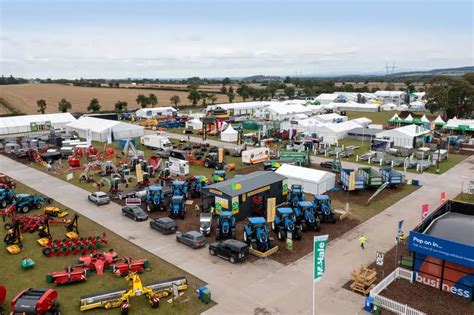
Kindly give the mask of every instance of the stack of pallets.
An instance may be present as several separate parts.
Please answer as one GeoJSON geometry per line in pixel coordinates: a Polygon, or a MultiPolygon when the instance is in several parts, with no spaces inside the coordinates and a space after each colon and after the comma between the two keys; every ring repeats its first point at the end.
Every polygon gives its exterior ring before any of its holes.
{"type": "Polygon", "coordinates": [[[349,286],[353,291],[358,292],[364,295],[368,295],[370,291],[375,287],[374,283],[377,279],[376,274],[377,276],[375,269],[371,269],[361,266],[360,267],[352,271],[351,276],[353,283],[349,286]]]}

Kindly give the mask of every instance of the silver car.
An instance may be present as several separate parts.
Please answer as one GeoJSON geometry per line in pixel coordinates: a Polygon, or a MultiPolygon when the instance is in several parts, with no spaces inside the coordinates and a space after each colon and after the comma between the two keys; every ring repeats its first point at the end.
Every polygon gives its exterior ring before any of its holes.
{"type": "Polygon", "coordinates": [[[110,199],[107,193],[99,191],[100,192],[94,192],[89,194],[88,196],[88,200],[95,203],[97,205],[101,205],[110,203],[110,199]]]}

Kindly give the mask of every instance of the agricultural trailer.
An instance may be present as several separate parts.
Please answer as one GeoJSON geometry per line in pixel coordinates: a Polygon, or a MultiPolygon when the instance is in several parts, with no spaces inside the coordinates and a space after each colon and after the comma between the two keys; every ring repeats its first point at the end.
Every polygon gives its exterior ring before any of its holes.
{"type": "Polygon", "coordinates": [[[317,214],[315,208],[314,203],[310,201],[300,201],[297,205],[293,210],[295,214],[296,220],[296,224],[301,227],[303,232],[312,230],[319,231],[321,227],[321,223],[320,218],[317,214]]]}
{"type": "Polygon", "coordinates": [[[279,158],[282,160],[293,160],[296,166],[308,167],[310,164],[310,160],[309,151],[305,152],[301,152],[283,151],[282,153],[281,151],[279,158]]]}
{"type": "Polygon", "coordinates": [[[269,232],[265,218],[261,217],[249,217],[248,222],[244,228],[244,240],[250,247],[251,253],[259,257],[267,257],[277,252],[278,248],[275,244],[275,242],[273,238],[269,236],[269,232]]]}
{"type": "Polygon", "coordinates": [[[235,228],[236,224],[235,217],[233,216],[231,211],[222,211],[218,217],[217,218],[217,231],[216,240],[235,238],[235,228]]]}
{"type": "Polygon", "coordinates": [[[336,217],[336,213],[332,210],[331,203],[331,199],[326,195],[316,195],[315,194],[313,203],[318,217],[321,222],[323,222],[336,223],[337,219],[336,217]]]}
{"type": "Polygon", "coordinates": [[[351,189],[350,184],[351,173],[354,173],[354,190],[361,190],[365,189],[366,186],[364,177],[359,174],[353,169],[341,169],[340,177],[339,180],[339,184],[342,185],[343,189],[347,191],[347,190],[351,189]]]}
{"type": "Polygon", "coordinates": [[[299,240],[302,238],[302,232],[301,225],[297,225],[295,214],[291,208],[278,208],[276,212],[274,220],[272,223],[272,229],[277,235],[279,240],[283,240],[289,238],[299,240]]]}
{"type": "Polygon", "coordinates": [[[405,178],[403,174],[391,168],[386,167],[388,168],[380,168],[380,173],[382,176],[384,183],[388,182],[388,185],[392,187],[397,187],[405,182],[405,178]]]}
{"type": "Polygon", "coordinates": [[[357,172],[358,174],[364,178],[365,184],[368,187],[380,187],[384,182],[382,175],[376,170],[370,167],[365,167],[367,168],[359,168],[357,172]]]}

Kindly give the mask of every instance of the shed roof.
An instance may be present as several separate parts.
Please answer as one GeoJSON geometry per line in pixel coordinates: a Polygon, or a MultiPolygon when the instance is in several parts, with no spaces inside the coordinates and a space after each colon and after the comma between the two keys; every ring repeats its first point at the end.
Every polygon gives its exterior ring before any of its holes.
{"type": "Polygon", "coordinates": [[[202,189],[203,192],[209,192],[210,189],[221,191],[223,193],[232,197],[237,196],[280,181],[286,179],[286,177],[271,171],[257,171],[245,175],[237,176],[231,179],[216,183],[203,188],[202,189]],[[231,188],[235,184],[240,184],[241,188],[237,190],[231,188]]]}
{"type": "Polygon", "coordinates": [[[307,181],[314,182],[318,183],[323,182],[332,178],[335,178],[335,174],[328,172],[309,168],[303,167],[288,164],[284,164],[276,170],[275,173],[279,174],[285,177],[292,178],[296,178],[307,181]]]}
{"type": "Polygon", "coordinates": [[[424,233],[433,236],[468,245],[474,246],[474,216],[453,212],[449,212],[436,219],[424,233]]]}

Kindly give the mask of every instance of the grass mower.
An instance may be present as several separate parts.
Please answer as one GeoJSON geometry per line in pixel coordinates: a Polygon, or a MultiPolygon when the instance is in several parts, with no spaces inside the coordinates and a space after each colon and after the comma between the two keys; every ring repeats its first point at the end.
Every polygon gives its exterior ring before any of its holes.
{"type": "Polygon", "coordinates": [[[20,230],[20,224],[21,223],[17,222],[16,223],[9,227],[4,238],[4,243],[7,245],[6,250],[12,255],[20,253],[23,247],[23,237],[20,230]]]}
{"type": "Polygon", "coordinates": [[[11,304],[12,314],[33,315],[60,315],[59,306],[57,302],[58,292],[52,289],[47,289],[29,288],[22,291],[12,300],[11,304]]]}
{"type": "Polygon", "coordinates": [[[84,254],[88,252],[93,252],[98,249],[102,248],[102,245],[107,244],[107,239],[105,233],[101,236],[89,237],[81,237],[77,239],[73,240],[68,239],[58,240],[49,240],[49,241],[42,251],[44,255],[48,257],[55,256],[64,256],[71,255],[84,254]]]}
{"type": "Polygon", "coordinates": [[[68,213],[65,209],[61,209],[57,207],[45,207],[44,210],[44,212],[47,216],[52,217],[64,218],[65,217],[69,214],[68,213]]]}

